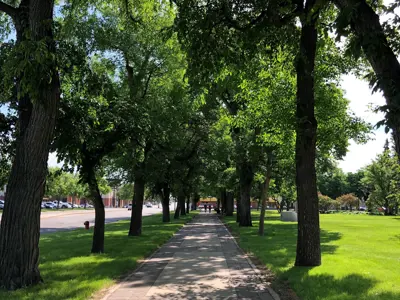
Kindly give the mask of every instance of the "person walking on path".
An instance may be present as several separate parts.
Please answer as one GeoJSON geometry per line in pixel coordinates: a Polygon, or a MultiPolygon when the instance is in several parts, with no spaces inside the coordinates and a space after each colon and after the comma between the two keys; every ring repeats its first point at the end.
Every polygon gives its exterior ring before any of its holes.
{"type": "Polygon", "coordinates": [[[211,208],[212,208],[210,204],[209,206],[209,213],[211,213],[211,208]]]}

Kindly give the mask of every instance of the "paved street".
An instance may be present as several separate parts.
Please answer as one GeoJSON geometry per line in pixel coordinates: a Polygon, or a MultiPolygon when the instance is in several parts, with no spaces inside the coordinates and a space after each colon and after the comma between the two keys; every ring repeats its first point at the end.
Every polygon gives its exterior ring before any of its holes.
{"type": "MultiPolygon", "coordinates": [[[[90,226],[94,225],[95,218],[95,214],[94,209],[86,210],[75,210],[77,211],[72,210],[66,210],[62,212],[48,212],[42,213],[41,218],[41,233],[48,233],[63,230],[67,230],[74,229],[80,227],[84,227],[83,223],[86,221],[90,221],[90,226]]],[[[124,208],[106,208],[105,211],[106,223],[115,222],[119,220],[126,219],[130,218],[131,212],[124,208]]],[[[155,214],[163,212],[162,211],[161,207],[154,206],[151,208],[143,207],[143,215],[145,216],[155,214]]]]}
{"type": "Polygon", "coordinates": [[[109,290],[103,300],[129,300],[134,299],[141,300],[174,299],[178,300],[187,299],[218,299],[222,300],[237,299],[279,300],[279,296],[264,282],[258,272],[235,242],[232,236],[215,214],[208,214],[202,213],[186,225],[130,276],[122,282],[109,290]]]}
{"type": "MultiPolygon", "coordinates": [[[[82,228],[84,227],[83,223],[86,221],[90,221],[90,226],[94,226],[95,214],[94,209],[82,210],[75,210],[69,209],[64,211],[44,212],[41,215],[41,233],[49,233],[57,231],[65,230],[69,230],[81,227],[82,228]]],[[[124,208],[106,208],[105,211],[106,219],[106,223],[115,222],[119,220],[126,219],[130,218],[131,212],[124,208]]],[[[143,215],[145,216],[155,214],[163,212],[162,211],[161,207],[154,206],[151,208],[143,207],[143,215]]],[[[173,206],[170,207],[173,209],[173,206]]],[[[1,214],[0,219],[1,221],[1,214]]]]}

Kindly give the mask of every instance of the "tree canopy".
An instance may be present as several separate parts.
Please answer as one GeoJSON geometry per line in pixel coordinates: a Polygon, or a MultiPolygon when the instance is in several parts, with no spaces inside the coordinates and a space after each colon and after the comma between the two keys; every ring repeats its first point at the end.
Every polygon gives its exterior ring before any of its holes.
{"type": "MultiPolygon", "coordinates": [[[[0,2],[0,103],[5,110],[0,112],[0,184],[8,183],[0,236],[0,285],[13,290],[41,281],[38,263],[40,204],[44,195],[61,198],[86,196],[93,202],[96,214],[91,253],[104,253],[105,210],[102,195],[111,191],[109,184],[116,188],[120,199],[132,201],[132,214],[129,235],[142,235],[142,204],[147,195],[161,199],[164,223],[170,221],[169,205],[171,197],[177,198],[176,218],[194,208],[201,197],[216,196],[222,214],[233,215],[235,200],[237,205],[237,220],[240,226],[252,226],[251,201],[258,198],[262,211],[260,224],[264,224],[264,213],[269,196],[280,200],[280,208],[298,205],[298,233],[296,266],[313,266],[321,264],[319,213],[341,204],[352,209],[364,200],[372,208],[384,207],[387,215],[398,211],[398,155],[400,151],[400,116],[397,108],[400,101],[400,65],[396,57],[399,52],[399,20],[393,13],[398,4],[387,7],[363,0],[308,1],[252,1],[222,0],[201,2],[192,0],[156,1],[113,0],[67,1],[22,0],[0,2]],[[368,79],[373,89],[383,91],[388,104],[377,109],[385,112],[385,120],[379,122],[393,132],[395,151],[386,150],[369,166],[355,173],[345,174],[335,164],[347,154],[350,139],[362,144],[369,139],[373,124],[368,124],[352,111],[341,87],[341,76],[351,72],[368,79]],[[55,151],[63,170],[47,169],[46,163],[49,151],[55,151]],[[379,23],[378,12],[391,16],[391,21],[379,23]],[[25,213],[21,207],[32,212],[29,221],[18,218],[25,213]],[[15,245],[21,245],[22,251],[8,251],[15,245]]],[[[259,235],[268,234],[260,226],[259,235]]]]}

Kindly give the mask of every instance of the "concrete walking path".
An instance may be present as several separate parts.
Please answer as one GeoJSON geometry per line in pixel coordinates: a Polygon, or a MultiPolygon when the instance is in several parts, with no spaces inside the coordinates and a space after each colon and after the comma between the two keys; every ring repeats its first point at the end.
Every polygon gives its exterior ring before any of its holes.
{"type": "Polygon", "coordinates": [[[237,245],[232,236],[215,214],[201,213],[179,231],[164,245],[147,260],[131,275],[110,290],[103,300],[129,300],[134,299],[147,300],[170,299],[219,299],[223,300],[234,299],[248,299],[279,300],[279,296],[264,283],[255,268],[237,245]]]}

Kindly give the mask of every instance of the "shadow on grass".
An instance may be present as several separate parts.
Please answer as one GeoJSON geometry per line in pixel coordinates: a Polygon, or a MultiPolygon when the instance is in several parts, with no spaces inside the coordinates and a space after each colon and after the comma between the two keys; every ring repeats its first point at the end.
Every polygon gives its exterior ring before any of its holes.
{"type": "MultiPolygon", "coordinates": [[[[296,254],[297,232],[297,223],[289,222],[280,222],[279,216],[268,216],[265,223],[265,236],[262,237],[258,236],[258,219],[254,218],[253,227],[239,227],[235,221],[235,217],[226,217],[225,221],[231,228],[233,232],[238,238],[240,246],[247,252],[254,254],[257,258],[277,275],[275,286],[278,290],[283,288],[288,285],[296,292],[300,299],[313,300],[348,300],[371,299],[375,300],[382,299],[389,300],[400,299],[400,294],[388,292],[374,293],[367,293],[379,282],[375,279],[359,274],[353,273],[341,278],[337,278],[329,274],[317,274],[318,269],[313,273],[313,268],[307,267],[293,267],[296,254]]],[[[328,255],[334,255],[339,247],[334,242],[340,240],[342,236],[341,232],[321,230],[321,242],[322,260],[328,255]]]]}
{"type": "Polygon", "coordinates": [[[131,271],[137,266],[138,261],[149,255],[168,240],[185,223],[195,215],[183,216],[180,220],[174,220],[170,223],[162,224],[161,215],[156,215],[143,217],[143,235],[138,237],[128,237],[129,219],[120,222],[106,225],[105,238],[105,254],[90,255],[93,229],[86,231],[82,229],[71,231],[46,234],[41,237],[40,244],[40,268],[44,283],[36,286],[11,292],[0,290],[0,299],[38,299],[42,300],[53,299],[87,299],[95,292],[112,284],[114,280],[131,271]]]}
{"type": "MultiPolygon", "coordinates": [[[[245,227],[239,228],[230,218],[229,223],[233,228],[235,233],[240,235],[240,244],[243,249],[248,252],[251,252],[264,261],[269,262],[278,268],[283,268],[293,263],[296,251],[297,233],[297,223],[290,222],[274,223],[265,223],[265,236],[261,237],[258,234],[258,222],[254,222],[254,227],[245,227]]],[[[333,254],[338,246],[328,244],[331,242],[341,238],[341,234],[338,232],[330,232],[321,230],[321,249],[323,253],[333,254]]],[[[268,222],[273,221],[280,220],[279,217],[272,217],[268,216],[268,222]]]]}
{"type": "Polygon", "coordinates": [[[280,279],[286,278],[286,282],[297,294],[301,299],[314,300],[382,300],[395,300],[400,299],[400,294],[391,292],[373,293],[368,292],[379,282],[371,278],[357,274],[350,274],[342,278],[335,278],[334,276],[326,274],[309,274],[312,268],[304,267],[293,267],[281,274],[280,279]]]}

